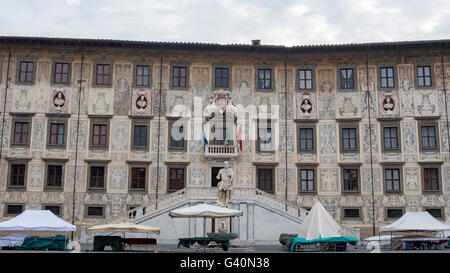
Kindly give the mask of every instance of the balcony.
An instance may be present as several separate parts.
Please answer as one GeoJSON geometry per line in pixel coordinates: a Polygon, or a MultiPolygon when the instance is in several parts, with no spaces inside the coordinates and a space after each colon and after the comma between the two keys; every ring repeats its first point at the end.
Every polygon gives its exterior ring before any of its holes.
{"type": "Polygon", "coordinates": [[[205,155],[206,157],[210,157],[233,158],[238,156],[238,146],[234,145],[209,145],[209,144],[205,146],[205,155]]]}

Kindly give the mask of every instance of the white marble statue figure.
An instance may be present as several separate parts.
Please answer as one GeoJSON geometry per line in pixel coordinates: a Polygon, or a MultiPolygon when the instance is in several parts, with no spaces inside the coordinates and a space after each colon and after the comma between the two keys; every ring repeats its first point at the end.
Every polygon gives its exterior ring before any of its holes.
{"type": "Polygon", "coordinates": [[[217,186],[218,188],[218,198],[217,203],[219,206],[228,207],[228,201],[231,200],[232,196],[233,186],[234,174],[232,169],[229,165],[228,162],[225,162],[225,167],[219,170],[219,172],[216,178],[221,180],[220,181],[217,186]]]}

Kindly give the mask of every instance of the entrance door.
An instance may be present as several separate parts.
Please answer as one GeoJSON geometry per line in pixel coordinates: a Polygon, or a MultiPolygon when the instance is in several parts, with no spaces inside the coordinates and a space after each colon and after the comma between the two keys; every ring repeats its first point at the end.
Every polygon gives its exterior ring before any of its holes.
{"type": "Polygon", "coordinates": [[[211,170],[211,187],[217,187],[217,185],[220,181],[221,180],[217,179],[217,176],[219,172],[223,167],[212,167],[211,170]]]}

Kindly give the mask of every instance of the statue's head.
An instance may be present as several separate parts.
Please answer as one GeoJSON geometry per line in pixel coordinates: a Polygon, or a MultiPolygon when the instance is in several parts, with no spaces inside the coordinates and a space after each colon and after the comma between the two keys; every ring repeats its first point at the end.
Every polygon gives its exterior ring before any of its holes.
{"type": "Polygon", "coordinates": [[[229,167],[230,165],[228,161],[224,161],[225,167],[229,167]]]}

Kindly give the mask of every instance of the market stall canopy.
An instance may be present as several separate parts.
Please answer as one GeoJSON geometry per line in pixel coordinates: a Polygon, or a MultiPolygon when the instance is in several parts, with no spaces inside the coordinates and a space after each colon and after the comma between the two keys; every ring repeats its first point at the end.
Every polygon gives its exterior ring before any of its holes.
{"type": "Polygon", "coordinates": [[[154,233],[158,234],[160,233],[160,229],[161,228],[144,225],[136,224],[132,223],[122,222],[123,223],[112,224],[98,225],[89,227],[86,232],[119,232],[117,231],[124,232],[139,232],[154,233]]]}
{"type": "Polygon", "coordinates": [[[450,230],[450,225],[445,224],[437,220],[427,212],[406,212],[403,216],[396,221],[389,225],[380,227],[379,230],[380,232],[387,231],[436,231],[450,230]]]}
{"type": "Polygon", "coordinates": [[[340,225],[336,222],[319,201],[316,201],[308,214],[305,218],[303,222],[300,227],[297,237],[303,238],[307,240],[313,240],[322,238],[333,237],[342,237],[341,233],[342,229],[340,225]]]}
{"type": "Polygon", "coordinates": [[[0,230],[7,230],[16,231],[20,230],[29,231],[76,231],[76,227],[58,217],[48,210],[26,210],[14,218],[13,218],[4,222],[0,223],[0,230]]]}
{"type": "Polygon", "coordinates": [[[204,204],[178,209],[169,212],[169,216],[176,218],[193,218],[198,217],[204,218],[202,217],[209,218],[223,218],[239,216],[243,215],[242,211],[212,205],[204,204]]]}
{"type": "MultiPolygon", "coordinates": [[[[444,232],[444,237],[450,237],[450,231],[448,230],[444,232]]],[[[446,225],[450,225],[450,216],[445,223],[446,225]]]]}

